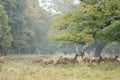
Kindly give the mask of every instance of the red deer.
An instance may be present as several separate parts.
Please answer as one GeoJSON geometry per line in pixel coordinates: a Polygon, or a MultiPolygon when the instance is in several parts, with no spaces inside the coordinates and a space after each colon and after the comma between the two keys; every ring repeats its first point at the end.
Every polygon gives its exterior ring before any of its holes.
{"type": "Polygon", "coordinates": [[[93,58],[89,61],[92,63],[93,62],[99,63],[103,61],[104,61],[102,57],[101,56],[98,58],[93,58]]]}
{"type": "Polygon", "coordinates": [[[57,60],[56,64],[67,64],[69,61],[70,60],[66,57],[65,57],[59,56],[61,57],[57,60]]]}
{"type": "Polygon", "coordinates": [[[4,58],[2,57],[0,57],[0,63],[4,63],[4,58]]]}
{"type": "Polygon", "coordinates": [[[40,57],[36,57],[35,60],[35,62],[40,63],[38,62],[43,62],[43,59],[40,57]]]}
{"type": "Polygon", "coordinates": [[[118,57],[117,55],[113,58],[112,62],[118,62],[119,55],[118,57]]]}
{"type": "Polygon", "coordinates": [[[78,62],[77,57],[80,55],[77,54],[76,53],[74,58],[67,58],[69,59],[69,63],[77,63],[78,62]]]}
{"type": "Polygon", "coordinates": [[[77,54],[76,53],[74,58],[68,57],[70,58],[60,56],[60,58],[58,59],[56,64],[62,64],[73,63],[77,63],[78,61],[77,60],[77,56],[80,56],[77,54]]]}
{"type": "Polygon", "coordinates": [[[85,56],[85,53],[83,51],[80,56],[81,56],[83,62],[88,63],[90,63],[90,58],[85,56]]]}
{"type": "Polygon", "coordinates": [[[114,58],[110,57],[106,57],[102,59],[104,59],[104,62],[113,62],[117,61],[118,63],[118,60],[116,59],[120,58],[116,55],[114,58]]]}
{"type": "Polygon", "coordinates": [[[54,62],[54,60],[50,59],[45,61],[44,60],[44,64],[48,65],[49,64],[53,64],[54,62]]]}
{"type": "Polygon", "coordinates": [[[88,63],[90,63],[90,58],[89,57],[85,57],[81,60],[83,60],[83,62],[88,63]]]}

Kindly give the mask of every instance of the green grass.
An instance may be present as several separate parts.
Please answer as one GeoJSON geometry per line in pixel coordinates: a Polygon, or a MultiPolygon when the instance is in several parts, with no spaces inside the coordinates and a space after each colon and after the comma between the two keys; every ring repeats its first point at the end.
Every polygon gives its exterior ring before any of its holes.
{"type": "MultiPolygon", "coordinates": [[[[80,61],[79,62],[78,64],[72,64],[62,65],[64,64],[56,65],[53,64],[49,65],[45,65],[41,63],[34,63],[33,59],[24,59],[22,60],[6,60],[4,64],[0,63],[0,80],[120,80],[120,64],[116,63],[106,63],[96,64],[91,64],[88,66],[80,61]]],[[[55,59],[56,61],[56,58],[55,59]]]]}

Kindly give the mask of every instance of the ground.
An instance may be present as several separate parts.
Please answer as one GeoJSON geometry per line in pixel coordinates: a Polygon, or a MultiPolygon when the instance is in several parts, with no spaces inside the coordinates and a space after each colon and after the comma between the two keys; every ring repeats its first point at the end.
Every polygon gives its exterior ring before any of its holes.
{"type": "MultiPolygon", "coordinates": [[[[19,59],[21,57],[17,56],[16,59],[14,56],[14,59],[9,59],[4,62],[4,64],[2,63],[0,63],[0,80],[120,80],[120,64],[118,63],[106,63],[96,64],[96,63],[88,65],[80,61],[76,64],[71,64],[63,65],[65,64],[55,65],[56,64],[45,65],[42,63],[35,63],[34,61],[34,57],[28,58],[27,57],[19,59]]],[[[53,56],[54,60],[57,60],[57,57],[54,58],[54,56],[53,56]]]]}

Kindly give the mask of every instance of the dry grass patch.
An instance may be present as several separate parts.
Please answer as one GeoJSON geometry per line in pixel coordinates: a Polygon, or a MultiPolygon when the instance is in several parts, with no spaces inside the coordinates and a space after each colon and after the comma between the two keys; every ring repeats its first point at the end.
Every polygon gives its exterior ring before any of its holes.
{"type": "MultiPolygon", "coordinates": [[[[46,65],[42,63],[34,63],[33,59],[24,59],[22,60],[17,60],[5,61],[5,62],[3,65],[1,62],[0,67],[0,80],[119,80],[120,74],[119,75],[120,68],[120,64],[116,63],[110,63],[104,64],[106,63],[98,64],[90,64],[88,67],[86,64],[79,61],[79,63],[77,64],[66,64],[68,65],[61,64],[56,65],[54,64],[46,65]]],[[[56,61],[56,58],[55,59],[56,61]]]]}

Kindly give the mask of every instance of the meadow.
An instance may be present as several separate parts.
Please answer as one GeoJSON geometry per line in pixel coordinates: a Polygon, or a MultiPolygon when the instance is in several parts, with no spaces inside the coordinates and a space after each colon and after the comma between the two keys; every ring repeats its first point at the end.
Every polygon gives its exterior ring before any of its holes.
{"type": "MultiPolygon", "coordinates": [[[[52,64],[46,65],[42,63],[35,63],[34,60],[35,56],[29,56],[23,55],[25,56],[21,58],[21,56],[12,56],[6,57],[6,59],[4,63],[0,63],[0,80],[120,80],[120,64],[118,63],[100,63],[102,64],[93,63],[88,66],[87,64],[80,61],[79,56],[78,58],[79,62],[75,64],[57,64],[59,65],[52,64]]],[[[53,56],[54,60],[56,61],[58,57],[57,56],[53,56]]]]}

